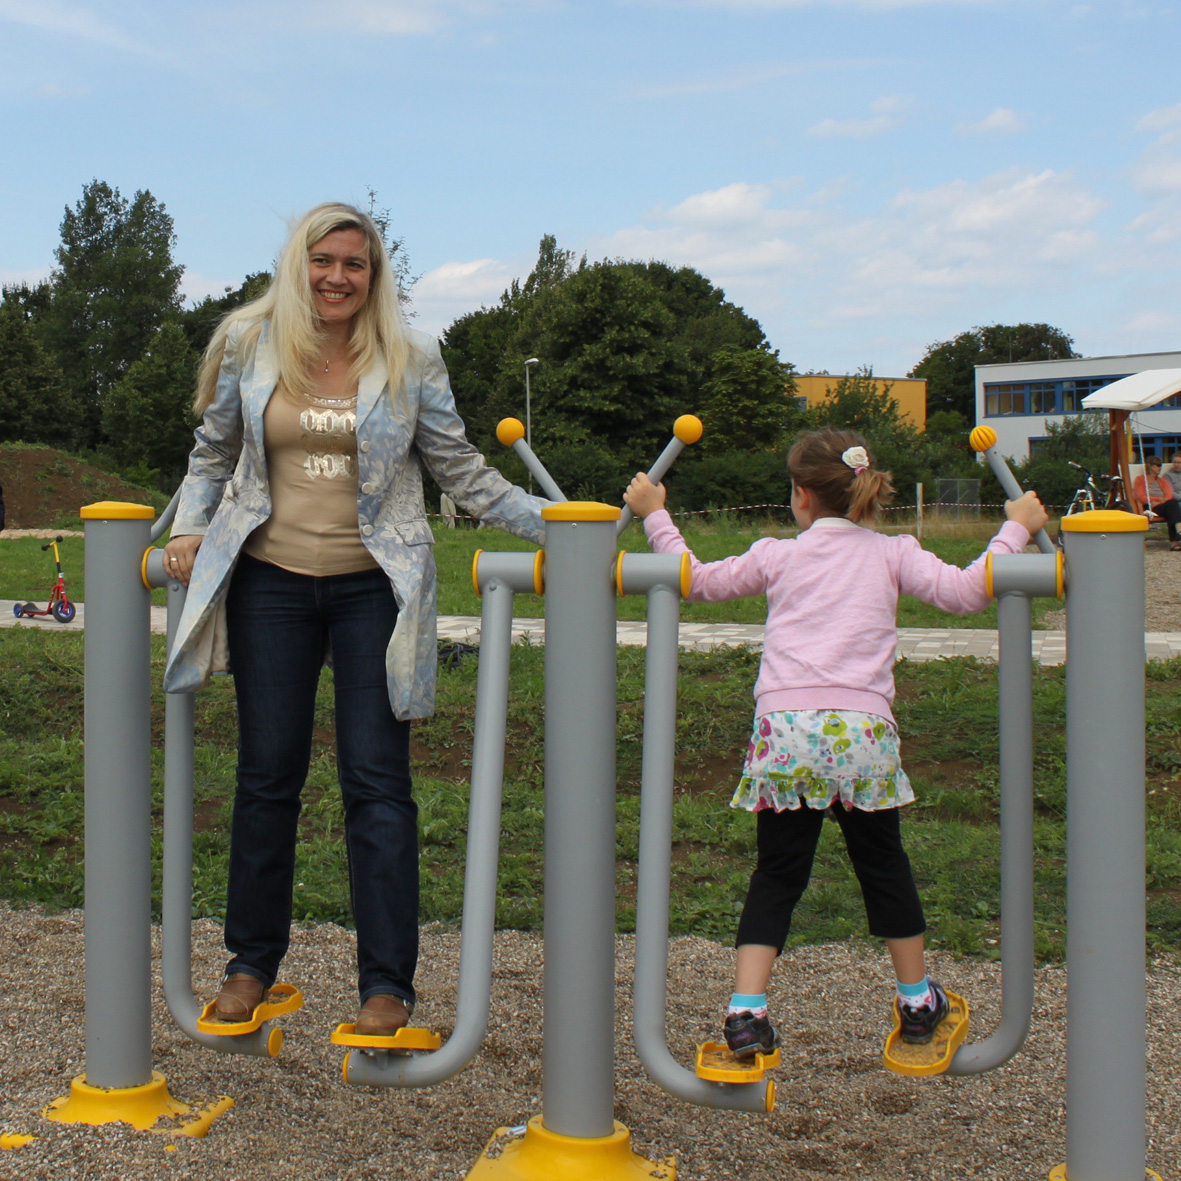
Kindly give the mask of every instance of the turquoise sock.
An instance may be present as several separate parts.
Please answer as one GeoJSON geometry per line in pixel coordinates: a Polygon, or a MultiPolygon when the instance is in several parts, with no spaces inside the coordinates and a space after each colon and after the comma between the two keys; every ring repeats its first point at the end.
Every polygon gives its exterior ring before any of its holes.
{"type": "Polygon", "coordinates": [[[766,994],[742,994],[734,993],[731,998],[728,1012],[732,1014],[749,1010],[754,1016],[762,1016],[766,1014],[767,1008],[767,1001],[766,994]]]}
{"type": "Polygon", "coordinates": [[[900,981],[896,981],[899,1003],[910,1008],[921,1008],[932,1000],[929,977],[925,974],[921,981],[913,984],[907,984],[900,981]]]}

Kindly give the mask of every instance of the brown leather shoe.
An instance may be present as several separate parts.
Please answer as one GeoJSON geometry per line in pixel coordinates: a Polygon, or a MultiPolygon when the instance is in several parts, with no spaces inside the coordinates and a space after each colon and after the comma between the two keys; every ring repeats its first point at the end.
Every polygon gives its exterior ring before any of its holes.
{"type": "Polygon", "coordinates": [[[235,973],[225,977],[215,1004],[214,1015],[220,1021],[231,1023],[240,1023],[248,1021],[256,1008],[264,999],[267,989],[261,980],[252,975],[244,973],[235,973]]]}
{"type": "Polygon", "coordinates": [[[392,1037],[409,1023],[410,1010],[405,1001],[394,995],[378,994],[368,998],[359,1012],[354,1032],[361,1036],[392,1037]]]}

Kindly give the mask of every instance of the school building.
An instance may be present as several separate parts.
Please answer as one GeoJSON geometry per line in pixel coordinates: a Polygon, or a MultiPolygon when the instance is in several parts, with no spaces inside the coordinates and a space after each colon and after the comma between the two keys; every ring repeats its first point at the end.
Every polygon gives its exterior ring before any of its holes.
{"type": "MultiPolygon", "coordinates": [[[[1048,435],[1049,424],[1062,424],[1070,416],[1086,412],[1107,418],[1106,410],[1084,411],[1081,399],[1112,382],[1145,370],[1181,368],[1181,351],[985,365],[975,367],[976,420],[995,429],[1001,453],[1017,460],[1025,459],[1048,435]]],[[[1181,395],[1177,395],[1150,409],[1135,412],[1128,425],[1135,438],[1135,452],[1170,458],[1181,446],[1181,395]]]]}
{"type": "MultiPolygon", "coordinates": [[[[900,413],[909,419],[920,431],[925,429],[927,383],[925,379],[880,377],[875,375],[871,379],[877,392],[888,389],[890,395],[898,404],[900,413]]],[[[843,375],[795,375],[796,397],[801,408],[810,408],[821,404],[829,390],[835,390],[843,375]]]]}

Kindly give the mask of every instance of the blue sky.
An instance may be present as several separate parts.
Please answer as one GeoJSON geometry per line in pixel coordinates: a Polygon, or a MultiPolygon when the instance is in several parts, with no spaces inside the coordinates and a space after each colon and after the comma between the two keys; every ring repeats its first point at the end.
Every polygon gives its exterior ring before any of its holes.
{"type": "Polygon", "coordinates": [[[367,186],[390,208],[420,281],[413,294],[418,326],[437,332],[529,272],[542,233],[589,257],[656,258],[697,267],[761,322],[772,344],[801,370],[849,371],[861,365],[898,377],[920,360],[926,346],[981,323],[1043,320],[1069,332],[1085,355],[1181,348],[1181,5],[1044,0],[183,0],[0,0],[0,88],[5,166],[0,171],[0,281],[43,276],[51,268],[63,211],[95,176],[130,194],[147,187],[173,215],[188,295],[214,293],[271,264],[290,217],[326,198],[364,203],[367,186]]]}

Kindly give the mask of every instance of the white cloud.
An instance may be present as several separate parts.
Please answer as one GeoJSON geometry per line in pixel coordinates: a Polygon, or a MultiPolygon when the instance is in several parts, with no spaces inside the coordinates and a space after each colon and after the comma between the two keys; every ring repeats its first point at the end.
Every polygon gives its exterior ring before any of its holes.
{"type": "Polygon", "coordinates": [[[79,38],[112,48],[142,55],[154,55],[153,51],[120,29],[100,19],[82,7],[53,0],[0,0],[0,20],[24,25],[57,35],[65,35],[79,38]]]}
{"type": "Polygon", "coordinates": [[[1167,132],[1174,129],[1181,129],[1181,104],[1169,107],[1156,109],[1141,118],[1135,125],[1135,131],[1160,131],[1167,132]]]}
{"type": "Polygon", "coordinates": [[[553,0],[338,0],[330,5],[317,0],[254,0],[254,15],[263,17],[266,22],[289,27],[293,24],[316,28],[348,29],[352,32],[382,36],[410,36],[434,33],[454,24],[472,19],[493,18],[506,10],[551,7],[553,0]]]}
{"type": "Polygon", "coordinates": [[[240,286],[241,280],[231,280],[210,278],[187,269],[182,274],[180,285],[181,296],[186,300],[196,303],[208,296],[218,298],[226,294],[228,290],[235,290],[240,286]]]}
{"type": "Polygon", "coordinates": [[[908,105],[908,101],[896,95],[874,100],[870,106],[870,117],[862,119],[853,118],[840,120],[832,118],[823,119],[808,129],[808,135],[824,138],[836,137],[869,138],[882,134],[899,124],[899,118],[908,105]]]}
{"type": "Polygon", "coordinates": [[[904,8],[933,7],[980,7],[990,0],[669,0],[674,6],[698,8],[716,8],[751,11],[770,11],[820,6],[858,8],[873,10],[890,10],[904,8]]]}
{"type": "Polygon", "coordinates": [[[0,287],[18,286],[23,284],[33,286],[48,278],[50,273],[49,268],[37,268],[21,271],[7,270],[0,267],[0,287]]]}
{"type": "Polygon", "coordinates": [[[474,260],[448,262],[425,273],[413,287],[411,307],[418,327],[437,335],[457,318],[480,307],[495,304],[504,290],[510,286],[514,278],[525,278],[533,262],[522,256],[506,261],[487,258],[474,260]]]}
{"type": "Polygon", "coordinates": [[[1002,107],[996,109],[982,120],[975,122],[964,122],[957,124],[956,131],[961,134],[973,135],[988,134],[1011,134],[1024,130],[1025,120],[1011,109],[1002,107]]]}

